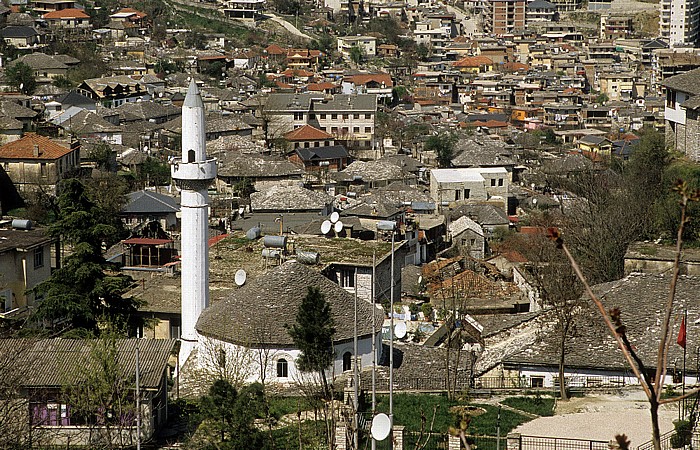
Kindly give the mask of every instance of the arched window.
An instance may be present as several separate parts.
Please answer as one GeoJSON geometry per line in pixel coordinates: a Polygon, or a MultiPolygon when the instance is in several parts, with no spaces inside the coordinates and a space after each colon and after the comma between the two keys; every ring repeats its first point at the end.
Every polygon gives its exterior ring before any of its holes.
{"type": "Polygon", "coordinates": [[[343,371],[348,371],[352,369],[352,356],[351,352],[348,351],[343,354],[343,371]]]}
{"type": "Polygon", "coordinates": [[[280,378],[287,378],[288,376],[288,363],[286,359],[280,358],[277,362],[277,377],[280,378]]]}
{"type": "Polygon", "coordinates": [[[188,150],[188,163],[196,162],[195,161],[195,155],[196,155],[194,150],[188,150]]]}

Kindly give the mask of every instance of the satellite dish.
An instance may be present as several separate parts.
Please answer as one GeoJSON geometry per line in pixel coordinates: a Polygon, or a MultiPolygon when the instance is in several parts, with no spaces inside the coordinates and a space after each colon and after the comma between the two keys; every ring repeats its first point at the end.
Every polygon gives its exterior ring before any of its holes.
{"type": "Polygon", "coordinates": [[[339,219],[339,213],[337,212],[333,212],[330,216],[330,220],[334,225],[339,219]]]}
{"type": "Polygon", "coordinates": [[[401,339],[405,337],[407,333],[407,327],[405,322],[399,322],[395,325],[394,330],[394,336],[399,339],[401,339]]]}
{"type": "Polygon", "coordinates": [[[334,230],[336,233],[340,233],[343,229],[343,225],[342,221],[337,221],[334,225],[334,230]]]}
{"type": "Polygon", "coordinates": [[[241,269],[239,269],[235,274],[235,275],[234,279],[237,286],[243,286],[245,283],[247,278],[247,274],[245,270],[241,269]]]}
{"type": "Polygon", "coordinates": [[[332,227],[332,225],[330,221],[329,220],[325,220],[321,225],[321,231],[324,235],[329,233],[332,227]]]}
{"type": "Polygon", "coordinates": [[[375,416],[372,421],[371,428],[371,434],[374,439],[380,441],[384,440],[388,437],[391,430],[391,421],[389,417],[384,413],[380,413],[375,416]]]}

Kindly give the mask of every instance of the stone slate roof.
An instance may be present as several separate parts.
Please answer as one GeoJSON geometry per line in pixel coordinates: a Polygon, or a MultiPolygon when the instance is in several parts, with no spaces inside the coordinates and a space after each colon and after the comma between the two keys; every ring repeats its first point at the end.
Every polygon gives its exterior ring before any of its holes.
{"type": "Polygon", "coordinates": [[[244,177],[253,178],[268,178],[281,177],[300,178],[304,171],[286,159],[280,157],[250,154],[245,154],[237,152],[229,152],[219,158],[218,176],[223,177],[229,177],[240,178],[244,177]]]}
{"type": "MultiPolygon", "coordinates": [[[[313,269],[294,261],[288,261],[234,291],[229,297],[206,309],[201,315],[195,328],[203,335],[242,345],[253,347],[267,346],[282,347],[293,347],[293,341],[284,325],[295,325],[297,312],[303,298],[307,295],[309,287],[317,287],[330,304],[336,330],[334,342],[350,341],[353,337],[354,296],[313,269]]],[[[358,300],[358,336],[371,336],[372,314],[376,316],[376,323],[382,323],[384,316],[383,311],[362,300],[358,300]]]]}
{"type": "Polygon", "coordinates": [[[0,114],[17,119],[33,119],[40,114],[32,109],[23,106],[13,101],[2,101],[0,104],[0,114]]]}
{"type": "Polygon", "coordinates": [[[275,185],[260,192],[255,192],[250,195],[251,211],[307,211],[322,210],[328,205],[332,203],[334,198],[323,192],[314,191],[298,186],[275,185]]]}
{"type": "Polygon", "coordinates": [[[467,230],[470,230],[479,235],[483,237],[483,231],[481,226],[473,220],[466,216],[463,216],[458,219],[450,223],[448,228],[450,233],[452,237],[457,236],[467,230]]]}
{"type": "Polygon", "coordinates": [[[413,176],[405,172],[397,166],[390,163],[379,161],[356,161],[348,165],[343,171],[330,175],[338,181],[352,181],[357,177],[361,177],[362,181],[366,183],[369,182],[406,179],[413,176]]]}
{"type": "Polygon", "coordinates": [[[377,189],[376,192],[381,194],[386,199],[397,205],[403,205],[408,202],[415,203],[433,203],[433,201],[429,194],[422,189],[414,186],[410,186],[398,181],[394,181],[388,185],[377,189]]]}
{"type": "Polygon", "coordinates": [[[556,10],[556,5],[545,0],[534,0],[526,6],[526,9],[530,10],[547,9],[552,10],[556,10]]]}
{"type": "Polygon", "coordinates": [[[493,205],[485,204],[465,204],[458,207],[450,212],[451,220],[456,220],[463,216],[467,216],[470,217],[478,223],[482,225],[508,225],[510,222],[504,210],[493,205]]]}
{"type": "MultiPolygon", "coordinates": [[[[0,355],[11,357],[12,364],[25,375],[22,378],[22,387],[60,387],[79,384],[91,370],[99,370],[98,365],[90,355],[97,341],[93,339],[64,339],[58,338],[37,340],[21,339],[0,339],[0,355]]],[[[139,349],[139,366],[140,384],[142,389],[157,389],[161,386],[170,357],[177,351],[178,345],[177,340],[149,339],[117,339],[116,344],[118,366],[125,379],[131,379],[135,371],[135,353],[137,344],[139,349]]]]}
{"type": "Polygon", "coordinates": [[[28,65],[34,70],[51,69],[68,69],[67,65],[51,56],[40,52],[35,53],[31,53],[23,56],[17,59],[17,62],[22,62],[28,65]]]}
{"type": "Polygon", "coordinates": [[[661,83],[664,87],[691,94],[700,94],[700,69],[695,69],[684,73],[667,78],[661,83]]]}
{"type": "Polygon", "coordinates": [[[181,210],[176,199],[170,196],[150,191],[141,190],[128,194],[128,203],[121,209],[122,214],[160,214],[175,213],[181,210]]]}
{"type": "Polygon", "coordinates": [[[92,111],[86,110],[81,110],[81,111],[59,124],[57,124],[65,129],[70,130],[80,135],[88,135],[96,133],[119,133],[122,131],[121,127],[114,125],[92,111]]]}
{"type": "Polygon", "coordinates": [[[491,139],[466,139],[457,141],[454,152],[458,155],[452,159],[452,166],[457,167],[501,166],[516,165],[516,160],[512,150],[506,147],[503,142],[491,139]]]}
{"type": "Polygon", "coordinates": [[[121,121],[128,121],[126,122],[141,120],[159,119],[164,118],[171,119],[181,114],[181,109],[172,105],[162,105],[162,104],[150,101],[146,101],[142,102],[128,102],[121,105],[114,110],[119,113],[121,121]]]}
{"type": "Polygon", "coordinates": [[[34,28],[27,26],[8,26],[0,30],[0,35],[4,38],[25,38],[35,36],[39,34],[34,28]]]}
{"type": "Polygon", "coordinates": [[[390,163],[395,165],[403,169],[404,171],[412,173],[418,173],[421,168],[426,166],[416,159],[410,156],[406,155],[396,154],[398,155],[391,155],[385,156],[379,159],[379,161],[390,163]]]}
{"type": "MultiPolygon", "coordinates": [[[[647,367],[655,367],[664,306],[666,302],[671,275],[667,274],[662,275],[634,273],[618,281],[594,286],[607,310],[617,306],[622,312],[622,319],[628,330],[628,338],[647,367]]],[[[580,323],[578,336],[574,337],[568,346],[567,355],[567,366],[583,368],[623,369],[627,366],[624,358],[591,301],[587,299],[581,317],[591,318],[580,323]]],[[[682,361],[683,349],[675,343],[683,310],[688,309],[687,343],[697,342],[700,337],[700,329],[692,324],[700,319],[700,304],[697,300],[697,293],[700,289],[700,277],[680,276],[678,284],[670,334],[672,341],[669,352],[669,361],[682,361]]],[[[505,362],[517,364],[558,365],[558,357],[553,346],[538,342],[506,358],[505,362]]]]}
{"type": "Polygon", "coordinates": [[[0,229],[0,253],[17,249],[20,249],[26,251],[40,245],[44,245],[55,241],[55,239],[49,236],[46,228],[37,228],[39,229],[26,230],[4,229],[0,229]]]}
{"type": "Polygon", "coordinates": [[[75,91],[70,91],[64,95],[57,98],[56,101],[64,105],[64,109],[67,109],[66,106],[74,105],[75,106],[90,106],[94,107],[96,103],[95,100],[92,99],[75,91]]]}

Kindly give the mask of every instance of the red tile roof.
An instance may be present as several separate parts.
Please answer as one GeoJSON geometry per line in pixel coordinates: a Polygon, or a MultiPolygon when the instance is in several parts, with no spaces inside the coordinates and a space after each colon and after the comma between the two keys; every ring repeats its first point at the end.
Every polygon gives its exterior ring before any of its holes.
{"type": "Polygon", "coordinates": [[[314,73],[309,71],[298,69],[288,69],[283,72],[280,74],[285,76],[286,77],[310,77],[314,76],[314,73]]]}
{"type": "Polygon", "coordinates": [[[289,141],[303,141],[322,140],[331,139],[332,135],[329,134],[324,131],[309,125],[305,125],[285,134],[284,138],[289,141]]]}
{"type": "Polygon", "coordinates": [[[385,73],[377,73],[375,74],[360,74],[348,77],[347,80],[357,85],[366,85],[371,82],[375,82],[381,84],[383,84],[387,87],[393,87],[393,82],[390,75],[385,73]]]}
{"type": "Polygon", "coordinates": [[[61,10],[49,12],[41,16],[45,19],[52,19],[73,18],[88,19],[91,17],[81,9],[73,8],[70,8],[61,10]]]}
{"type": "Polygon", "coordinates": [[[324,82],[322,83],[312,83],[307,85],[307,90],[310,91],[314,92],[318,92],[326,90],[332,90],[338,87],[334,83],[328,82],[324,82]]]}
{"type": "Polygon", "coordinates": [[[50,138],[32,133],[27,133],[24,137],[18,140],[11,142],[0,147],[0,158],[15,159],[28,159],[55,160],[70,153],[72,150],[53,141],[50,138]],[[34,156],[34,147],[38,146],[39,152],[39,156],[34,156]]]}
{"type": "Polygon", "coordinates": [[[506,122],[490,119],[491,120],[483,121],[475,121],[473,122],[473,126],[492,128],[501,128],[508,127],[508,123],[506,122]]]}
{"type": "Polygon", "coordinates": [[[458,61],[454,63],[453,67],[476,68],[476,67],[487,66],[493,65],[493,61],[489,58],[484,56],[467,56],[458,61]]]}
{"type": "Polygon", "coordinates": [[[125,7],[115,12],[114,14],[125,13],[133,13],[138,19],[142,19],[148,16],[147,15],[146,13],[145,13],[132,8],[125,7]]]}
{"type": "Polygon", "coordinates": [[[285,50],[281,47],[280,46],[275,44],[270,44],[265,50],[265,52],[269,55],[281,55],[286,54],[286,50],[285,50]]]}

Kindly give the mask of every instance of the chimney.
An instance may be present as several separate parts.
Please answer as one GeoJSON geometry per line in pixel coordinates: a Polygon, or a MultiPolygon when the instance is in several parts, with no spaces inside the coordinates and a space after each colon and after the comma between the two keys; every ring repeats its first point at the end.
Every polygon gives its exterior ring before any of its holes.
{"type": "Polygon", "coordinates": [[[40,152],[39,147],[36,143],[33,147],[33,157],[38,157],[40,156],[40,152]]]}

